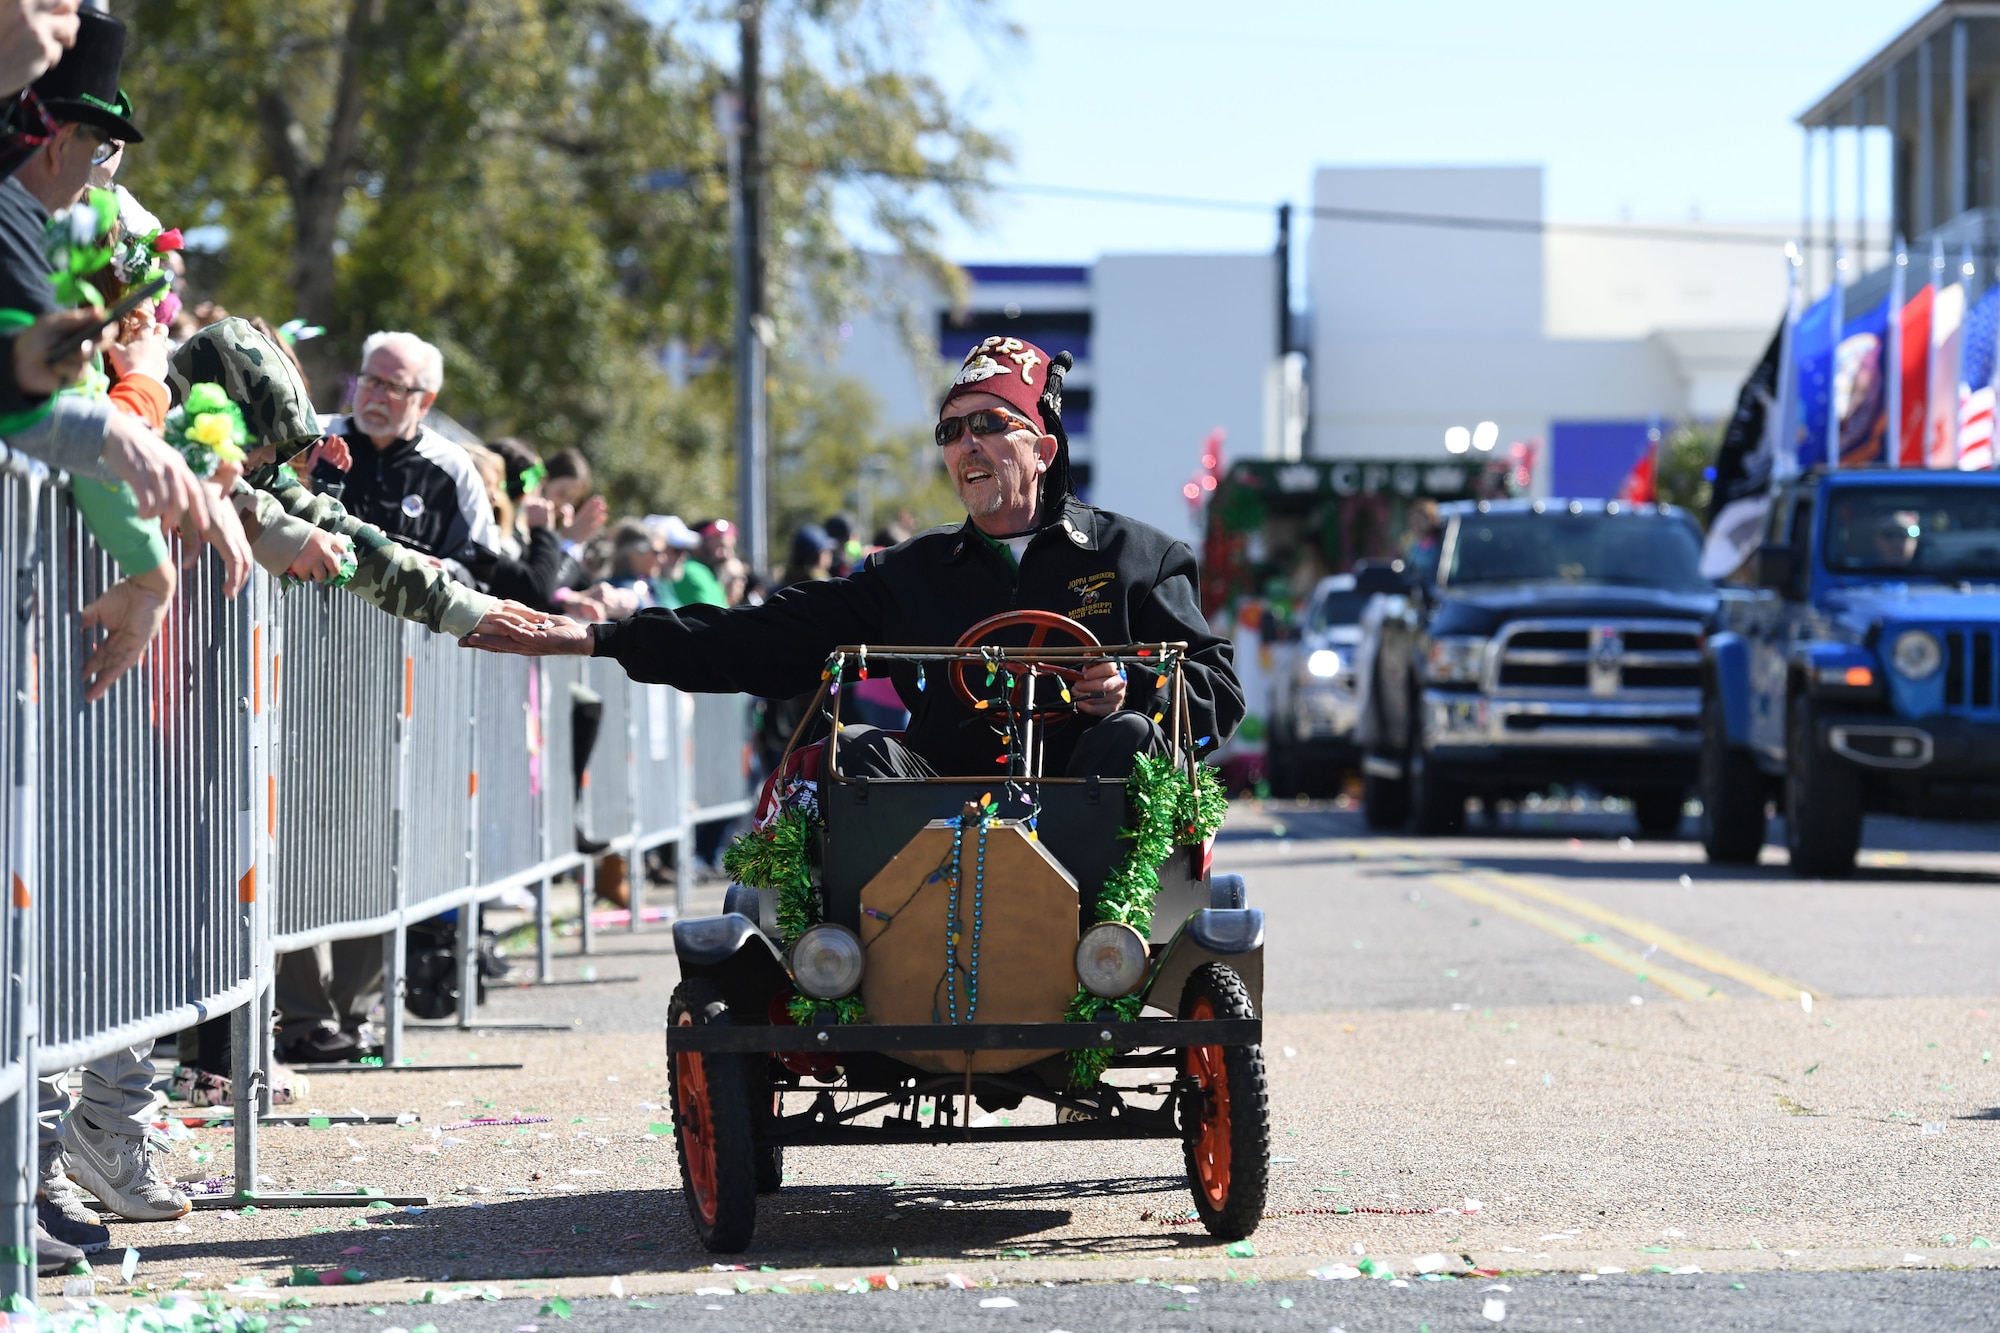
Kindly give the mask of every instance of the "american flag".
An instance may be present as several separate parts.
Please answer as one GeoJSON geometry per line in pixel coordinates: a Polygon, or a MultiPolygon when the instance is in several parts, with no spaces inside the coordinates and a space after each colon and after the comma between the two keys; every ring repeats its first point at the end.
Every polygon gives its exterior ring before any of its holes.
{"type": "Polygon", "coordinates": [[[2000,286],[1990,287],[1966,315],[1959,393],[1958,467],[1962,470],[1990,470],[1994,465],[1994,428],[1995,406],[1994,371],[1996,355],[1996,341],[2000,341],[2000,286]]]}

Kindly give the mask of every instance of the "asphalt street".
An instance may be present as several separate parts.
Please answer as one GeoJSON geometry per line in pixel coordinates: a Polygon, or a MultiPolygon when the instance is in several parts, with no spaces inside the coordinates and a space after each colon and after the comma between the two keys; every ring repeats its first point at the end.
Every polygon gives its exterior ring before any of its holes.
{"type": "MultiPolygon", "coordinates": [[[[592,959],[559,942],[560,986],[493,991],[473,1035],[426,1027],[411,1034],[417,1058],[526,1068],[384,1075],[311,1071],[310,1110],[415,1113],[418,1122],[265,1130],[267,1189],[325,1189],[349,1182],[430,1197],[422,1212],[297,1208],[199,1212],[180,1225],[116,1226],[112,1251],[139,1250],[132,1279],[99,1285],[108,1298],[226,1288],[228,1300],[274,1300],[295,1269],[366,1271],[362,1284],[311,1291],[313,1329],[552,1329],[642,1319],[695,1328],[1311,1328],[1992,1328],[2000,1273],[1983,1271],[2000,1253],[1995,1134],[2000,1134],[2000,1010],[1988,955],[2000,926],[2000,838],[1983,830],[1871,821],[1860,875],[1839,884],[1795,881],[1774,849],[1752,870],[1712,873],[1692,840],[1639,841],[1619,814],[1525,813],[1447,840],[1371,835],[1354,811],[1323,805],[1233,809],[1215,865],[1244,873],[1269,922],[1266,1050],[1273,1098],[1273,1187],[1253,1255],[1226,1253],[1191,1224],[1178,1146],[1170,1143],[812,1150],[787,1155],[785,1189],[761,1201],[757,1237],[739,1269],[716,1273],[687,1226],[666,1119],[659,1027],[675,977],[666,931],[604,932],[592,959]],[[1364,1261],[1400,1276],[1311,1281],[1364,1261]]],[[[228,1133],[207,1131],[179,1150],[185,1175],[227,1160],[228,1133]]]]}

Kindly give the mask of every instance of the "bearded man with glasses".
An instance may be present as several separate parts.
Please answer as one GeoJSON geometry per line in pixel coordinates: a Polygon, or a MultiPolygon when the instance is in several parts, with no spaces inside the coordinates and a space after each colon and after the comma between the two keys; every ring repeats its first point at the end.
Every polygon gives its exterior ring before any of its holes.
{"type": "Polygon", "coordinates": [[[500,535],[482,479],[466,450],[422,424],[443,384],[443,360],[438,348],[413,334],[385,330],[365,339],[348,415],[321,418],[328,438],[319,448],[311,471],[315,488],[336,495],[351,515],[382,530],[395,542],[443,561],[462,582],[473,583],[464,566],[486,567],[500,547],[500,535]]]}
{"type": "MultiPolygon", "coordinates": [[[[1049,355],[1021,339],[993,336],[971,350],[944,397],[933,437],[968,518],[871,554],[850,577],[788,586],[760,606],[650,608],[623,622],[588,626],[527,611],[490,619],[462,642],[471,647],[528,655],[614,656],[634,679],[697,692],[741,692],[786,699],[816,688],[829,651],[849,644],[950,645],[975,623],[1005,611],[1038,610],[1066,615],[1105,644],[1184,641],[1191,646],[1183,669],[1192,741],[1204,753],[1223,743],[1245,714],[1228,641],[1212,633],[1200,610],[1195,559],[1189,546],[1139,521],[1083,504],[1073,493],[1060,393],[1070,354],[1049,355]]],[[[993,775],[1006,758],[1006,734],[943,687],[942,670],[921,685],[915,663],[887,666],[912,719],[900,738],[861,726],[845,726],[839,751],[843,772],[870,776],[993,775]]],[[[1047,732],[1044,772],[1125,777],[1138,754],[1164,752],[1166,740],[1154,718],[1166,691],[1143,673],[1129,680],[1112,663],[1097,663],[1070,687],[1082,723],[1047,732]]]]}

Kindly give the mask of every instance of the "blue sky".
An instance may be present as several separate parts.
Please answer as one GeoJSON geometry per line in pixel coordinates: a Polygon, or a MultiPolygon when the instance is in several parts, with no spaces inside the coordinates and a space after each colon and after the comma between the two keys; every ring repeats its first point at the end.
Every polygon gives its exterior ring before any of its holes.
{"type": "MultiPolygon", "coordinates": [[[[1187,195],[1268,203],[1306,200],[1315,166],[1343,164],[1543,164],[1549,216],[1570,220],[1783,221],[1800,216],[1801,144],[1792,118],[1929,6],[1902,0],[1685,0],[1664,4],[1437,0],[1422,5],[1184,0],[1006,0],[1002,7],[1028,34],[1019,46],[976,41],[941,25],[930,53],[934,70],[979,109],[983,124],[1012,144],[1016,161],[999,179],[1052,186],[1187,195]]],[[[1267,249],[1275,232],[1269,213],[1198,210],[999,193],[986,229],[948,228],[945,251],[960,261],[1085,260],[1105,252],[1267,249]]],[[[1843,161],[1843,212],[1851,208],[1852,166],[1843,161]]]]}

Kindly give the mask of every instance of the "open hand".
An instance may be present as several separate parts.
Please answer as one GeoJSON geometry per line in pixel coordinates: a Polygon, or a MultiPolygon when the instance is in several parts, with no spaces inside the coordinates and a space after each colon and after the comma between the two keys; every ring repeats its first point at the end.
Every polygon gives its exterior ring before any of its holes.
{"type": "MultiPolygon", "coordinates": [[[[552,502],[540,496],[532,495],[523,497],[520,503],[519,512],[523,526],[529,530],[551,526],[557,519],[557,508],[552,502]]],[[[566,507],[562,514],[566,521],[568,515],[566,507]]]]}
{"type": "Polygon", "coordinates": [[[337,578],[341,571],[342,559],[351,549],[351,541],[345,536],[316,528],[309,536],[299,555],[285,572],[291,578],[322,584],[337,578]]]}
{"type": "Polygon", "coordinates": [[[343,436],[337,435],[327,435],[308,450],[304,458],[294,466],[294,471],[302,477],[309,476],[318,463],[324,462],[333,469],[344,472],[352,467],[351,451],[343,436]]]}
{"type": "Polygon", "coordinates": [[[1071,695],[1079,712],[1092,717],[1105,717],[1122,707],[1126,690],[1126,680],[1121,667],[1112,662],[1097,662],[1086,668],[1071,686],[1071,695]]]}
{"type": "Polygon", "coordinates": [[[560,535],[566,542],[585,543],[603,529],[608,519],[608,504],[602,495],[593,495],[575,509],[569,522],[564,525],[560,535]]]}
{"type": "Polygon", "coordinates": [[[233,598],[238,594],[249,577],[252,561],[251,549],[239,517],[227,496],[211,483],[197,483],[206,513],[207,525],[198,529],[184,519],[181,528],[188,552],[186,563],[192,565],[199,557],[198,542],[203,541],[215,549],[223,564],[226,596],[233,598]]]}
{"type": "Polygon", "coordinates": [[[518,602],[503,601],[487,612],[470,634],[460,640],[461,646],[508,654],[530,656],[574,655],[590,656],[594,640],[588,627],[568,617],[538,612],[518,602]]]}
{"type": "Polygon", "coordinates": [[[139,661],[165,621],[174,594],[176,579],[173,563],[168,560],[151,571],[121,581],[83,609],[80,622],[85,630],[100,629],[104,635],[82,666],[87,703],[101,700],[114,683],[139,661]]]}

